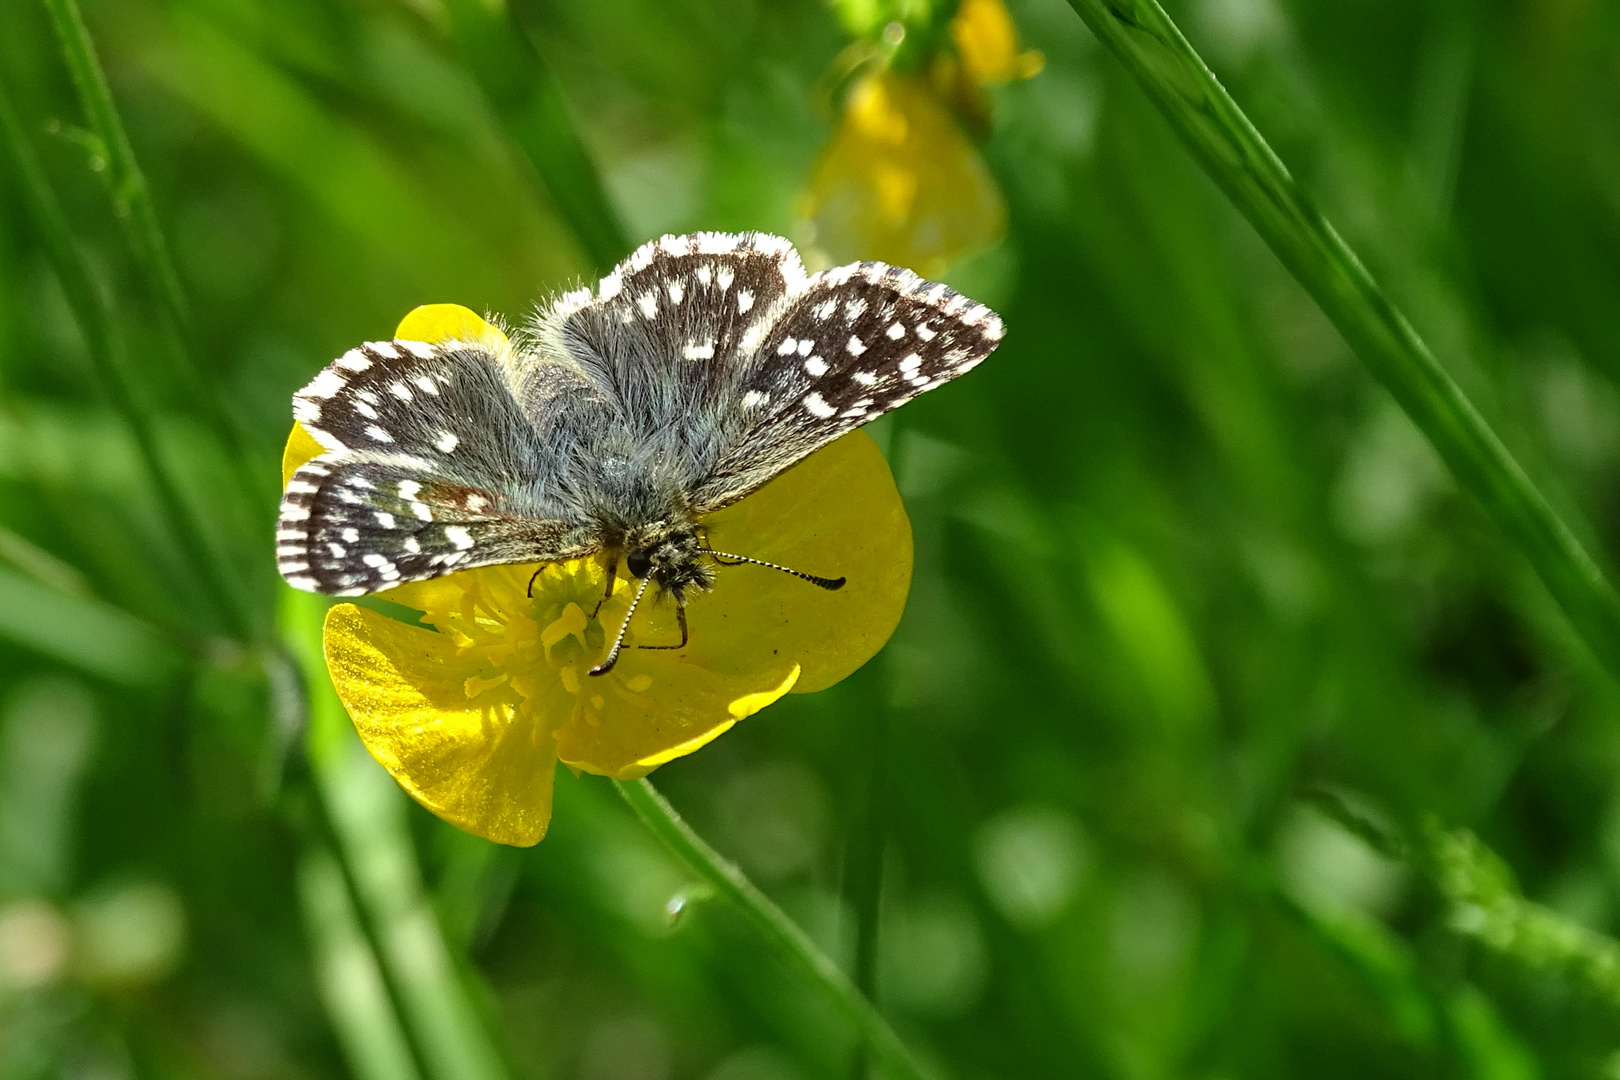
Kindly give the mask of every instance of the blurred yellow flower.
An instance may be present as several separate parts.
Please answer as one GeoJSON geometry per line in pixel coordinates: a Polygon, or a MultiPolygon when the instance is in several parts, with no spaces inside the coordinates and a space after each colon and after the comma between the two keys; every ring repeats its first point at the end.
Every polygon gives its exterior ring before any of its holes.
{"type": "MultiPolygon", "coordinates": [[[[417,626],[353,604],[334,605],[325,623],[325,653],[334,684],[368,750],[416,800],[443,819],[489,840],[516,845],[536,844],[548,829],[556,761],[578,770],[631,779],[694,750],[788,692],[818,691],[846,677],[874,654],[894,631],[909,589],[912,555],[910,526],[886,463],[871,437],[857,431],[819,452],[759,491],[704,521],[712,545],[774,562],[849,578],[844,590],[830,593],[761,567],[723,567],[714,590],[690,603],[690,645],[678,650],[627,650],[609,674],[588,676],[626,614],[630,586],[623,581],[596,612],[607,583],[605,566],[596,559],[478,569],[390,589],[380,596],[423,613],[417,626]]],[[[395,334],[402,341],[484,340],[505,346],[501,332],[457,305],[430,305],[410,313],[395,334]]],[[[643,604],[626,638],[629,645],[679,640],[671,608],[643,604]]],[[[284,478],[321,448],[296,424],[283,459],[284,478]]]]}
{"type": "Polygon", "coordinates": [[[981,129],[989,117],[982,87],[1034,75],[1045,63],[1039,53],[1018,51],[1016,30],[1001,0],[963,0],[949,27],[955,52],[936,55],[926,74],[909,75],[890,68],[859,77],[849,91],[839,125],[819,157],[801,201],[800,216],[812,225],[809,247],[823,262],[834,263],[873,258],[906,266],[936,278],[958,259],[996,243],[1006,228],[1006,209],[1001,193],[962,122],[981,129]]]}
{"type": "Polygon", "coordinates": [[[963,74],[976,85],[986,86],[1033,77],[1044,67],[1044,58],[1039,51],[1019,51],[1016,28],[1002,0],[962,0],[950,25],[950,33],[963,74]]]}

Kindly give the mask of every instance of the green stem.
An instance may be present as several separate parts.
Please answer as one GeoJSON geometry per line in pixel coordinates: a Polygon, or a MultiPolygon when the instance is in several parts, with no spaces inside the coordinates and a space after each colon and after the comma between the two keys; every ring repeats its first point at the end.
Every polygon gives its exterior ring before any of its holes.
{"type": "MultiPolygon", "coordinates": [[[[852,803],[857,809],[851,817],[845,850],[843,890],[844,899],[855,920],[853,979],[856,989],[869,1001],[875,998],[883,862],[887,832],[886,822],[888,708],[881,703],[872,711],[870,724],[857,725],[857,736],[861,743],[849,760],[868,764],[852,803]]],[[[857,1080],[867,1076],[867,1055],[863,1047],[857,1054],[851,1074],[857,1080]]]]}
{"type": "Polygon", "coordinates": [[[854,1025],[862,1042],[892,1077],[923,1080],[929,1075],[869,1000],[861,994],[852,981],[795,923],[737,868],[701,839],[646,779],[615,782],[621,795],[651,831],[700,876],[737,907],[741,914],[760,931],[786,962],[816,986],[826,1000],[854,1025]]]}
{"type": "Polygon", "coordinates": [[[218,438],[231,453],[235,467],[252,478],[247,491],[264,485],[256,473],[248,472],[241,430],[225,404],[225,397],[210,372],[197,363],[191,344],[192,320],[185,293],[167,245],[143,171],[139,165],[76,0],[43,0],[52,20],[88,123],[103,147],[109,191],[147,285],[157,301],[164,331],[218,438]]]}
{"type": "Polygon", "coordinates": [[[1398,402],[1497,526],[1517,545],[1610,675],[1620,677],[1620,600],[1605,575],[1403,315],[1388,298],[1155,0],[1069,0],[1071,7],[1132,74],[1201,164],[1310,294],[1370,370],[1398,402]]]}
{"type": "Polygon", "coordinates": [[[127,424],[160,503],[186,558],[199,569],[228,625],[245,640],[249,635],[250,621],[230,575],[206,540],[200,524],[181,494],[181,486],[161,452],[155,409],[134,390],[122,367],[122,345],[109,310],[88,263],[77,246],[64,213],[34,153],[4,87],[0,85],[0,134],[11,154],[23,198],[76,321],[85,339],[87,352],[102,389],[127,424]]]}

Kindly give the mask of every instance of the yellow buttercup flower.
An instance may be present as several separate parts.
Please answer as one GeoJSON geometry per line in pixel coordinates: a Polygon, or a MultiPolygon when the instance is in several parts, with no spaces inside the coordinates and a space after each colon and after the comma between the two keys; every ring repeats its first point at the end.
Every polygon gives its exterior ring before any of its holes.
{"type": "MultiPolygon", "coordinates": [[[[846,588],[830,593],[760,566],[721,567],[714,591],[694,598],[688,609],[691,634],[687,648],[665,650],[627,649],[609,674],[589,676],[625,617],[633,583],[620,579],[606,602],[606,566],[597,559],[476,569],[390,589],[379,596],[423,613],[416,625],[349,603],[332,607],[325,624],[324,649],[334,684],[368,750],[414,798],[443,819],[490,840],[517,845],[536,844],[548,828],[555,765],[620,778],[638,777],[701,746],[786,693],[822,690],[856,670],[887,641],[899,619],[909,587],[912,556],[910,526],[884,458],[871,438],[859,430],[833,443],[755,493],[703,522],[713,546],[816,573],[848,577],[846,588]]],[[[479,340],[505,347],[501,332],[457,305],[434,305],[414,310],[400,325],[395,338],[414,341],[479,340]]],[[[680,639],[671,607],[643,602],[627,634],[627,644],[672,644],[680,639]]],[[[296,424],[283,459],[284,477],[322,451],[296,424]]]]}
{"type": "Polygon", "coordinates": [[[870,258],[913,267],[926,276],[937,277],[960,258],[994,244],[1006,230],[1007,212],[1001,193],[962,122],[983,131],[989,115],[982,87],[1035,75],[1044,62],[1039,52],[1019,52],[1015,28],[1001,0],[962,0],[949,27],[954,52],[935,55],[924,73],[907,74],[890,67],[858,78],[848,92],[840,123],[819,157],[801,202],[800,214],[813,228],[812,251],[830,264],[870,258]]]}
{"type": "Polygon", "coordinates": [[[938,277],[951,262],[998,239],[1006,227],[1006,210],[1002,197],[981,156],[926,79],[887,70],[863,77],[850,91],[842,119],[817,163],[801,205],[801,215],[814,225],[814,248],[830,263],[873,258],[913,268],[926,277],[938,277]]]}

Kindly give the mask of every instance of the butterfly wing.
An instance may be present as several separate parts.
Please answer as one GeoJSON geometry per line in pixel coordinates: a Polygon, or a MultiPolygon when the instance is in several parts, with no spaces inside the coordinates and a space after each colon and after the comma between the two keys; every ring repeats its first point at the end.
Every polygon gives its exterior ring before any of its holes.
{"type": "Polygon", "coordinates": [[[642,246],[591,289],[566,293],[541,311],[524,347],[514,352],[514,387],[526,414],[542,432],[559,421],[556,385],[581,376],[594,385],[601,403],[637,442],[666,445],[674,434],[701,442],[711,433],[713,416],[736,381],[739,366],[754,354],[769,328],[803,288],[807,277],[793,245],[779,237],[757,233],[708,233],[664,237],[642,246]]]}
{"type": "Polygon", "coordinates": [[[312,591],[352,596],[477,566],[578,557],[594,549],[588,533],[557,494],[553,456],[516,403],[502,358],[485,343],[395,341],[366,344],[341,356],[294,397],[294,414],[325,451],[296,471],[285,487],[277,529],[278,568],[291,585],[312,591]]]}
{"type": "Polygon", "coordinates": [[[972,369],[995,349],[1003,334],[1002,320],[989,308],[939,283],[923,280],[910,271],[873,261],[831,269],[815,275],[783,304],[747,361],[734,365],[722,402],[728,435],[708,474],[693,486],[692,500],[700,514],[714,511],[750,493],[787,468],[851,430],[972,369]]]}

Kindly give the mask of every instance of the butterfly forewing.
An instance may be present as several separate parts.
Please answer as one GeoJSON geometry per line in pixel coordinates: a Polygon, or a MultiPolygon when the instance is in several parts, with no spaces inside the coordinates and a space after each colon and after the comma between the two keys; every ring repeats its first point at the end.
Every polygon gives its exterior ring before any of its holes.
{"type": "Polygon", "coordinates": [[[706,510],[721,507],[754,490],[786,468],[849,431],[970,370],[995,349],[1004,331],[1000,318],[988,308],[939,283],[924,280],[909,271],[869,261],[816,274],[775,319],[752,359],[740,369],[728,404],[738,431],[694,494],[696,504],[706,510]]]}
{"type": "Polygon", "coordinates": [[[457,342],[439,346],[397,340],[360,346],[331,364],[294,398],[294,415],[327,451],[297,470],[285,488],[277,530],[277,563],[284,577],[296,587],[329,593],[360,594],[479,565],[561,558],[579,552],[586,543],[561,517],[542,485],[543,450],[509,390],[499,356],[485,344],[457,342]]]}

